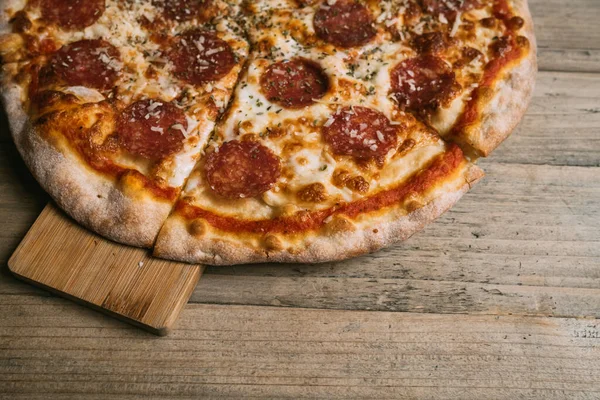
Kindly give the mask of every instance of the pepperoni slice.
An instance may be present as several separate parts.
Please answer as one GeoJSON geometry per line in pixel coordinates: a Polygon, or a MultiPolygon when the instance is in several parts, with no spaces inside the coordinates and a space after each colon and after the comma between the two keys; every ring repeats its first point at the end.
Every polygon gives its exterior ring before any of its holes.
{"type": "Polygon", "coordinates": [[[261,88],[268,100],[287,108],[301,108],[314,103],[314,99],[319,99],[325,95],[329,87],[329,81],[327,76],[320,66],[310,61],[302,59],[296,59],[291,61],[278,62],[270,66],[263,74],[261,78],[261,88]]]}
{"type": "Polygon", "coordinates": [[[472,9],[482,7],[478,0],[422,0],[422,5],[426,13],[430,13],[436,15],[443,14],[447,16],[451,16],[459,12],[467,11],[472,9]]]}
{"type": "Polygon", "coordinates": [[[434,109],[447,104],[457,93],[460,89],[460,85],[456,82],[454,73],[449,65],[442,59],[436,56],[430,55],[423,55],[418,57],[406,60],[397,65],[391,72],[392,94],[402,109],[419,110],[424,107],[428,107],[434,109]]]}
{"type": "Polygon", "coordinates": [[[334,114],[330,118],[322,127],[322,133],[326,142],[331,146],[334,153],[340,155],[346,155],[361,159],[366,159],[384,156],[396,145],[398,140],[397,135],[398,127],[392,125],[388,118],[380,112],[369,108],[356,106],[343,108],[334,114]]]}
{"type": "Polygon", "coordinates": [[[330,43],[343,48],[348,48],[365,44],[371,40],[376,34],[373,17],[367,7],[354,0],[337,0],[334,4],[330,5],[325,1],[316,13],[314,19],[314,27],[318,37],[330,43]]]}
{"type": "Polygon", "coordinates": [[[185,115],[181,110],[171,103],[163,102],[159,100],[142,100],[132,104],[122,112],[117,121],[117,135],[121,144],[128,152],[153,160],[162,159],[183,150],[184,133],[188,127],[185,115]]]}
{"type": "Polygon", "coordinates": [[[208,9],[212,6],[213,0],[153,0],[153,4],[156,6],[163,7],[164,13],[167,18],[178,22],[191,20],[195,18],[204,19],[204,15],[208,9]]]}
{"type": "Polygon", "coordinates": [[[118,78],[121,65],[120,58],[120,54],[116,47],[105,41],[101,40],[82,40],[64,46],[52,57],[49,63],[50,70],[67,84],[71,86],[84,86],[101,90],[108,90],[112,88],[118,78]]]}
{"type": "Polygon", "coordinates": [[[239,141],[235,140],[224,143],[219,149],[208,156],[205,168],[206,178],[210,186],[218,195],[230,199],[234,199],[255,197],[269,190],[280,176],[280,160],[267,148],[256,141],[239,141]]]}
{"type": "Polygon", "coordinates": [[[103,14],[105,10],[105,0],[42,0],[41,5],[42,18],[67,30],[78,30],[83,29],[95,23],[103,14]]]}
{"type": "Polygon", "coordinates": [[[219,38],[213,33],[197,29],[194,29],[176,37],[172,49],[167,53],[174,66],[174,73],[178,78],[194,85],[198,85],[220,79],[228,74],[232,69],[236,62],[234,53],[228,43],[219,38]]]}

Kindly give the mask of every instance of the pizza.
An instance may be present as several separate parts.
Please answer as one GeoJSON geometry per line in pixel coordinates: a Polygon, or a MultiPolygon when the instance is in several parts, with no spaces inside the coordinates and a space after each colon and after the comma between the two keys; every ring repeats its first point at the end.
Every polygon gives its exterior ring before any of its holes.
{"type": "Polygon", "coordinates": [[[215,265],[267,262],[321,262],[359,256],[405,240],[451,208],[484,174],[475,161],[488,155],[509,136],[523,116],[532,93],[536,72],[536,43],[526,0],[98,0],[3,0],[0,24],[0,55],[2,59],[2,96],[16,146],[41,186],[78,222],[117,242],[153,249],[156,257],[215,265]]]}

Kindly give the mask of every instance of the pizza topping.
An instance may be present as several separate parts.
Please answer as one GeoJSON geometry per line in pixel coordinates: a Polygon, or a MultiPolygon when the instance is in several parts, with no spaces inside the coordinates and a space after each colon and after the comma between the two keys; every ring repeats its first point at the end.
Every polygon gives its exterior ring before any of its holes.
{"type": "Polygon", "coordinates": [[[401,108],[420,111],[425,107],[436,109],[441,106],[447,105],[455,96],[460,89],[460,85],[456,82],[455,75],[448,63],[436,56],[430,55],[423,55],[418,57],[406,60],[397,65],[391,72],[392,94],[395,99],[401,108]]]}
{"type": "Polygon", "coordinates": [[[426,53],[437,54],[443,52],[446,47],[446,42],[444,36],[441,32],[430,32],[418,36],[413,39],[412,44],[419,53],[426,53]]]}
{"type": "Polygon", "coordinates": [[[511,30],[516,31],[520,30],[524,25],[525,23],[524,19],[518,16],[515,16],[511,18],[506,22],[507,27],[511,30]]]}
{"type": "Polygon", "coordinates": [[[377,33],[374,27],[374,19],[368,8],[354,0],[338,0],[334,2],[330,1],[324,2],[316,13],[314,19],[314,28],[318,37],[325,41],[340,47],[348,48],[365,44],[371,40],[377,33]]]}
{"type": "Polygon", "coordinates": [[[83,29],[95,23],[103,14],[105,10],[105,0],[42,0],[41,5],[42,17],[46,20],[68,30],[78,30],[83,29]]]}
{"type": "Polygon", "coordinates": [[[370,188],[370,184],[361,176],[357,176],[347,180],[346,185],[346,187],[355,192],[361,193],[362,194],[366,194],[370,188]]]}
{"type": "Polygon", "coordinates": [[[268,100],[287,108],[301,108],[309,105],[313,103],[315,99],[319,99],[325,95],[329,87],[328,77],[324,72],[317,64],[307,60],[301,59],[297,59],[290,61],[279,62],[270,66],[263,74],[261,78],[261,88],[268,100]]]}
{"type": "Polygon", "coordinates": [[[321,183],[314,183],[304,187],[298,191],[297,196],[300,201],[310,203],[319,203],[325,201],[327,198],[327,192],[325,186],[321,183]]]}
{"type": "Polygon", "coordinates": [[[12,18],[10,22],[12,23],[14,32],[23,33],[32,28],[32,23],[29,18],[25,11],[21,10],[16,13],[12,18]]]}
{"type": "Polygon", "coordinates": [[[100,90],[108,90],[112,88],[118,78],[122,65],[120,58],[120,54],[116,47],[105,41],[101,40],[82,40],[63,46],[51,59],[49,65],[50,72],[47,68],[44,73],[52,72],[70,86],[84,86],[100,90]]]}
{"type": "Polygon", "coordinates": [[[297,3],[299,7],[304,7],[316,4],[319,0],[296,0],[296,4],[297,3]]]}
{"type": "Polygon", "coordinates": [[[269,190],[280,176],[281,168],[279,159],[266,147],[255,141],[241,141],[233,140],[225,143],[218,149],[207,157],[205,172],[208,183],[214,192],[223,197],[230,199],[250,198],[255,197],[269,190]]]}
{"type": "Polygon", "coordinates": [[[494,41],[490,46],[491,49],[494,54],[499,58],[504,57],[504,55],[510,52],[512,48],[512,42],[510,38],[506,37],[501,37],[494,41]]]}
{"type": "Polygon", "coordinates": [[[168,19],[180,22],[181,21],[187,21],[202,16],[203,11],[204,11],[212,5],[212,0],[153,0],[153,4],[160,7],[163,7],[164,13],[168,19]]]}
{"type": "Polygon", "coordinates": [[[196,85],[218,80],[227,75],[232,69],[236,62],[235,56],[229,44],[212,33],[198,29],[194,29],[176,37],[173,46],[168,53],[168,57],[174,65],[174,72],[177,77],[189,83],[196,85]]]}
{"type": "Polygon", "coordinates": [[[481,5],[478,0],[421,0],[425,12],[435,15],[442,14],[453,19],[458,13],[481,7],[481,5]]]}
{"type": "Polygon", "coordinates": [[[375,110],[364,107],[343,107],[337,112],[323,125],[322,130],[325,140],[332,148],[334,153],[340,155],[348,155],[360,159],[367,159],[384,156],[396,145],[398,140],[397,136],[398,126],[394,126],[385,115],[375,110]]]}
{"type": "Polygon", "coordinates": [[[148,99],[136,102],[131,105],[122,112],[117,121],[117,133],[120,142],[128,152],[153,160],[159,160],[183,150],[183,143],[188,127],[186,117],[182,110],[171,103],[148,99]]]}

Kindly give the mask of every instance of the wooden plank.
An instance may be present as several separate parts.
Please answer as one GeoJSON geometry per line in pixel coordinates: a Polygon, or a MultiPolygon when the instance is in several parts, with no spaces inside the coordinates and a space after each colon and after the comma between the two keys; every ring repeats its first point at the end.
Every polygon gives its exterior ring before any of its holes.
{"type": "Polygon", "coordinates": [[[574,1],[554,0],[529,0],[530,7],[535,23],[536,34],[540,47],[548,47],[570,49],[593,49],[600,50],[600,30],[597,25],[597,16],[600,12],[600,4],[595,0],[578,0],[574,1]]]}
{"type": "Polygon", "coordinates": [[[530,7],[533,15],[538,46],[539,64],[540,70],[555,71],[600,72],[600,31],[597,27],[597,15],[600,15],[600,2],[593,0],[578,0],[574,1],[554,0],[529,0],[530,7]]]}
{"type": "Polygon", "coordinates": [[[499,147],[490,157],[490,161],[502,163],[537,164],[583,166],[600,166],[600,136],[598,132],[600,128],[600,74],[564,73],[541,72],[538,76],[534,97],[526,115],[519,127],[508,140],[499,147]]]}
{"type": "Polygon", "coordinates": [[[593,320],[491,316],[446,316],[410,314],[279,309],[265,307],[192,305],[183,312],[177,331],[171,336],[157,340],[96,314],[89,313],[61,300],[16,296],[10,304],[0,303],[0,392],[18,398],[76,398],[85,392],[87,398],[116,398],[120,396],[183,396],[199,398],[225,397],[286,398],[438,398],[463,400],[489,398],[597,399],[600,394],[600,324],[593,320]]]}
{"type": "Polygon", "coordinates": [[[201,266],[170,262],[153,258],[147,250],[120,245],[93,234],[77,224],[54,207],[49,205],[43,211],[8,262],[9,268],[18,278],[117,317],[161,335],[167,334],[183,307],[187,302],[202,272],[201,266]]]}
{"type": "MultiPolygon", "coordinates": [[[[552,71],[581,72],[596,73],[600,72],[600,50],[584,48],[583,49],[553,48],[551,43],[547,43],[545,40],[541,42],[544,47],[538,48],[538,67],[540,71],[552,71]]],[[[584,25],[572,24],[568,26],[578,26],[583,29],[584,25]]]]}

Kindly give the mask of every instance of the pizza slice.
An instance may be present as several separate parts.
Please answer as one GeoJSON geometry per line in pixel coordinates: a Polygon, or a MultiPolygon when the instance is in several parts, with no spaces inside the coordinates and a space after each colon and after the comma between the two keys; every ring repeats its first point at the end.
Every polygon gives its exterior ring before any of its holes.
{"type": "Polygon", "coordinates": [[[327,55],[337,54],[337,58],[353,68],[349,73],[384,94],[392,96],[401,110],[411,113],[438,131],[443,138],[460,144],[463,150],[476,157],[488,155],[509,136],[523,116],[532,94],[537,69],[535,40],[531,18],[526,0],[447,0],[360,1],[348,0],[327,1],[264,0],[251,3],[250,10],[253,16],[247,30],[256,48],[265,56],[284,56],[290,48],[304,49],[318,47],[327,55]]]}
{"type": "Polygon", "coordinates": [[[42,0],[28,3],[11,14],[13,32],[4,36],[4,52],[10,61],[3,66],[3,97],[10,120],[15,143],[35,177],[60,206],[82,224],[111,239],[128,244],[150,247],[214,128],[215,121],[225,108],[248,52],[248,46],[233,18],[235,12],[228,3],[213,1],[208,8],[189,1],[128,2],[112,0],[76,1],[42,0]]]}
{"type": "MultiPolygon", "coordinates": [[[[212,265],[260,262],[319,262],[347,258],[376,250],[407,238],[453,205],[484,174],[465,155],[458,145],[445,143],[435,130],[419,117],[401,109],[389,91],[394,60],[403,58],[408,49],[400,43],[383,43],[384,33],[363,21],[372,17],[366,7],[338,0],[334,5],[351,7],[352,18],[341,22],[362,21],[347,32],[323,28],[323,38],[312,35],[305,22],[320,20],[314,9],[272,8],[272,2],[258,2],[249,30],[254,52],[238,85],[229,108],[218,124],[204,156],[197,165],[171,215],[160,232],[155,249],[156,256],[212,265]]],[[[329,5],[330,19],[345,14],[329,5]]]]}

